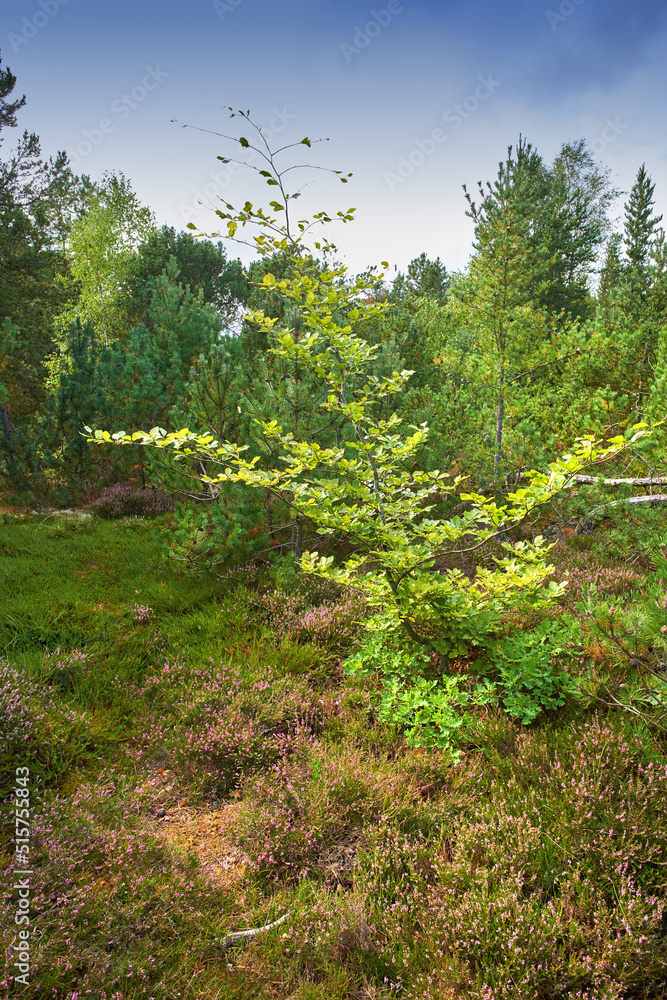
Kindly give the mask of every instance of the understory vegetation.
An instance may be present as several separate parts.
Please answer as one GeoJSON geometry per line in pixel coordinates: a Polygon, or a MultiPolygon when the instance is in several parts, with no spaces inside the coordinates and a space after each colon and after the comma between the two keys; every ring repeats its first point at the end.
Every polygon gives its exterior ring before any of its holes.
{"type": "MultiPolygon", "coordinates": [[[[36,136],[26,134],[0,168],[0,849],[5,970],[0,994],[30,1000],[147,1000],[265,998],[300,1000],[529,1000],[667,998],[667,506],[665,466],[667,398],[667,256],[650,180],[642,166],[625,205],[623,232],[612,232],[611,210],[619,194],[583,142],[568,141],[550,165],[523,138],[467,206],[476,229],[471,259],[459,274],[422,254],[390,282],[387,262],[353,278],[342,264],[324,226],[352,223],[355,209],[296,218],[287,157],[314,146],[308,136],[273,153],[248,111],[231,113],[248,137],[220,136],[242,159],[251,150],[274,199],[267,208],[220,203],[221,243],[160,227],[121,174],[77,178],[63,155],[45,162],[36,136]],[[257,252],[248,267],[226,255],[234,240],[257,252]]],[[[15,78],[0,68],[0,129],[16,126],[15,78]]]]}
{"type": "MultiPolygon", "coordinates": [[[[667,955],[665,904],[667,773],[664,739],[665,675],[625,656],[597,616],[567,590],[560,611],[507,617],[495,646],[456,659],[440,706],[405,686],[411,676],[427,686],[442,678],[438,665],[389,649],[370,657],[363,605],[334,585],[252,564],[212,579],[179,575],[161,565],[160,531],[169,531],[169,514],[158,520],[5,515],[0,531],[2,694],[1,794],[8,796],[18,761],[31,772],[33,960],[30,986],[8,994],[30,997],[392,997],[662,996],[667,955]],[[222,947],[226,934],[268,924],[288,913],[286,922],[228,950],[222,947]],[[485,697],[470,700],[483,678],[485,697]]],[[[596,608],[615,605],[616,633],[639,658],[658,649],[667,610],[641,638],[632,628],[633,597],[651,592],[656,568],[639,566],[633,592],[617,593],[628,562],[610,550],[605,537],[565,535],[551,554],[558,572],[590,559],[597,583],[596,608]]],[[[667,527],[655,515],[640,525],[643,539],[667,527]]],[[[7,840],[3,861],[5,885],[12,885],[12,844],[7,840]]],[[[5,927],[12,927],[14,901],[5,895],[5,927]]],[[[13,804],[5,797],[2,827],[10,829],[13,804]]]]}

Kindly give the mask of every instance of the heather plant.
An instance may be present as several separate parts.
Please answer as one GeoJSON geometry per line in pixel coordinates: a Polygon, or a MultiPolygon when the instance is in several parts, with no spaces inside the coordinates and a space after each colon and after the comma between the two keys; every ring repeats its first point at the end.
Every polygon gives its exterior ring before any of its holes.
{"type": "Polygon", "coordinates": [[[63,653],[59,647],[51,653],[47,650],[44,656],[43,672],[40,679],[44,683],[52,685],[62,690],[72,689],[79,680],[88,666],[86,653],[78,649],[74,649],[67,653],[63,653]]]}
{"type": "Polygon", "coordinates": [[[137,744],[142,758],[157,746],[168,753],[176,766],[206,774],[206,785],[225,793],[236,788],[243,775],[265,768],[296,753],[304,742],[322,727],[322,711],[317,699],[304,682],[267,671],[263,677],[244,677],[230,665],[210,660],[199,668],[188,666],[183,662],[166,660],[161,668],[147,676],[139,692],[148,698],[159,712],[158,717],[148,722],[137,744]],[[168,727],[163,720],[165,704],[170,708],[170,718],[168,727]]]}
{"type": "Polygon", "coordinates": [[[594,549],[587,541],[576,536],[570,536],[559,543],[552,551],[552,559],[554,567],[553,581],[563,585],[563,591],[559,598],[560,605],[567,605],[573,611],[588,589],[593,587],[600,593],[622,597],[629,597],[641,584],[643,577],[635,568],[626,564],[620,564],[611,557],[594,549]]]}
{"type": "Polygon", "coordinates": [[[310,594],[286,593],[279,589],[247,598],[248,613],[257,623],[266,627],[268,633],[278,641],[288,638],[295,642],[307,642],[338,652],[349,649],[360,630],[365,604],[363,597],[355,590],[348,588],[341,593],[339,588],[334,588],[326,581],[317,581],[307,588],[310,594]],[[330,596],[332,589],[336,591],[336,596],[330,596]]]}
{"type": "Polygon", "coordinates": [[[12,783],[16,766],[23,763],[23,755],[28,759],[33,757],[38,743],[40,691],[37,684],[28,682],[24,674],[3,659],[0,663],[0,780],[2,784],[0,796],[4,797],[12,783]]]}
{"type": "MultiPolygon", "coordinates": [[[[55,783],[74,766],[90,759],[91,732],[93,725],[84,712],[54,698],[49,688],[36,681],[24,670],[0,659],[0,799],[4,797],[12,787],[16,766],[30,766],[33,781],[43,783],[55,783]]],[[[83,654],[76,650],[69,656],[60,657],[57,664],[47,664],[51,669],[51,680],[56,688],[64,690],[71,687],[73,675],[80,670],[83,654]]]]}
{"type": "Polygon", "coordinates": [[[233,593],[235,590],[244,591],[267,592],[275,586],[275,578],[269,566],[258,562],[253,559],[245,564],[231,567],[217,577],[225,592],[233,593]]]}
{"type": "Polygon", "coordinates": [[[401,781],[387,762],[377,761],[365,750],[334,746],[314,745],[304,758],[277,763],[265,773],[246,779],[243,785],[243,803],[236,825],[236,838],[259,877],[273,882],[300,879],[312,872],[324,875],[335,848],[354,843],[365,826],[395,821],[409,814],[415,789],[401,781]]]}
{"type": "Polygon", "coordinates": [[[154,518],[175,510],[175,506],[172,500],[164,494],[154,489],[144,489],[135,485],[125,484],[114,484],[106,489],[91,505],[92,511],[100,517],[110,519],[119,519],[125,517],[133,517],[154,518]]]}
{"type": "Polygon", "coordinates": [[[153,620],[154,616],[153,609],[148,605],[140,605],[139,603],[135,602],[132,608],[132,617],[134,622],[144,624],[153,620]]]}
{"type": "Polygon", "coordinates": [[[658,888],[665,851],[658,827],[667,804],[667,771],[642,759],[642,741],[596,719],[565,732],[518,733],[512,753],[469,761],[466,784],[476,803],[455,791],[446,835],[430,841],[386,831],[372,838],[360,854],[355,887],[365,897],[368,923],[373,927],[376,956],[397,967],[394,982],[407,996],[437,998],[454,976],[466,996],[520,998],[531,994],[621,997],[657,976],[666,956],[663,928],[664,893],[658,888]]]}
{"type": "Polygon", "coordinates": [[[362,895],[353,891],[343,897],[337,887],[320,889],[315,893],[309,907],[298,914],[291,931],[280,933],[280,942],[283,953],[293,964],[300,980],[324,984],[324,990],[311,996],[353,996],[358,990],[359,982],[365,982],[366,997],[381,1000],[395,995],[396,966],[386,961],[386,954],[379,956],[374,927],[369,924],[366,903],[362,895]]]}
{"type": "MultiPolygon", "coordinates": [[[[194,950],[200,963],[210,949],[214,925],[231,910],[229,897],[204,879],[190,858],[170,849],[137,821],[138,813],[145,811],[145,802],[130,785],[124,798],[115,799],[114,780],[82,785],[71,795],[42,798],[32,817],[31,856],[34,868],[31,878],[31,917],[40,927],[40,945],[31,955],[30,983],[23,991],[26,997],[93,995],[103,1000],[131,997],[141,1000],[163,995],[164,978],[178,976],[183,963],[194,950]],[[172,936],[175,911],[188,946],[165,949],[165,944],[172,936]],[[218,914],[212,923],[208,908],[214,906],[218,914]],[[100,806],[108,822],[100,824],[100,806]],[[202,912],[208,913],[202,930],[202,912]]],[[[8,898],[1,905],[6,927],[13,925],[14,901],[8,898]]],[[[4,862],[2,875],[10,885],[15,880],[13,870],[18,864],[4,862]]],[[[15,988],[5,980],[2,984],[3,996],[9,996],[15,988]]],[[[215,970],[210,974],[221,989],[221,975],[215,970]]]]}

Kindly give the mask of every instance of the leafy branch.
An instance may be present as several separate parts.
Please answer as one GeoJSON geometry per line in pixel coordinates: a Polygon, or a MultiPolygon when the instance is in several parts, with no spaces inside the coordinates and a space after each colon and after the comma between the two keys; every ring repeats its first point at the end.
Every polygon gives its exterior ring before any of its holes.
{"type": "MultiPolygon", "coordinates": [[[[312,148],[313,144],[330,140],[326,139],[312,140],[308,137],[272,150],[260,126],[250,116],[250,111],[234,110],[230,106],[231,118],[240,117],[256,132],[258,145],[243,136],[235,136],[189,125],[172,118],[174,123],[220,137],[260,156],[266,166],[260,167],[236,157],[219,155],[218,159],[225,164],[233,162],[249,168],[265,179],[267,186],[278,188],[279,200],[273,199],[268,203],[274,214],[270,216],[247,201],[241,210],[235,210],[233,205],[225,202],[226,211],[217,208],[216,215],[227,223],[227,237],[238,243],[249,246],[263,255],[300,248],[303,240],[312,228],[333,222],[331,216],[325,211],[318,212],[310,220],[303,219],[292,222],[289,205],[300,196],[305,186],[291,193],[286,189],[285,178],[290,172],[303,169],[320,171],[338,176],[342,184],[347,182],[353,174],[308,163],[298,163],[280,168],[276,160],[280,154],[302,146],[312,148]],[[244,227],[253,223],[261,230],[250,242],[237,236],[238,226],[244,227]]],[[[321,252],[335,251],[335,245],[325,239],[314,243],[316,249],[321,252]]],[[[351,208],[346,211],[337,211],[337,218],[344,223],[353,221],[355,209],[351,208]]],[[[188,228],[198,230],[194,223],[189,223],[188,228]]],[[[209,236],[219,236],[217,232],[209,236]]]]}

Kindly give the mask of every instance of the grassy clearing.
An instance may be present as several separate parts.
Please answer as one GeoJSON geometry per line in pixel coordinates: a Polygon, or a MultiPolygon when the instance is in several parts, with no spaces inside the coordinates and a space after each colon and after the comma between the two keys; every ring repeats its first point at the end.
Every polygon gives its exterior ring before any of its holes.
{"type": "MultiPolygon", "coordinates": [[[[31,985],[2,982],[3,996],[120,1000],[198,998],[462,998],[586,997],[596,1000],[667,996],[667,912],[665,908],[667,762],[663,738],[646,710],[641,717],[599,701],[565,706],[524,727],[492,704],[478,709],[460,739],[458,762],[446,751],[408,746],[401,728],[378,720],[379,677],[369,674],[344,678],[340,658],[353,645],[362,608],[357,599],[284,571],[278,582],[255,570],[237,570],[220,579],[178,577],[161,567],[155,523],[6,518],[0,529],[1,778],[6,947],[14,937],[12,790],[16,766],[31,768],[31,985]],[[287,921],[229,950],[219,944],[230,932],[267,925],[286,913],[287,921]]],[[[613,650],[590,639],[580,668],[591,690],[614,669],[613,650]]],[[[599,581],[620,593],[632,583],[622,554],[600,560],[599,581]]],[[[590,567],[591,554],[572,542],[561,549],[561,565],[590,567]]]]}

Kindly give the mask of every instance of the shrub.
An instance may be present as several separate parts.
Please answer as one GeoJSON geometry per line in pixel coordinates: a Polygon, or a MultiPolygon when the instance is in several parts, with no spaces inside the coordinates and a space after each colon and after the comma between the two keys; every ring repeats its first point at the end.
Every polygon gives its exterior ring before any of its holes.
{"type": "Polygon", "coordinates": [[[94,512],[100,517],[110,519],[117,519],[130,516],[138,517],[153,518],[175,510],[175,506],[172,500],[163,493],[153,489],[146,490],[136,486],[121,484],[115,484],[105,490],[92,505],[94,512]]]}
{"type": "Polygon", "coordinates": [[[274,589],[274,579],[269,567],[251,560],[243,565],[235,566],[218,575],[218,580],[222,581],[226,593],[233,593],[239,590],[266,592],[274,589]]]}
{"type": "Polygon", "coordinates": [[[0,660],[0,796],[9,787],[16,766],[25,764],[26,759],[31,759],[35,745],[38,740],[38,721],[35,708],[39,695],[39,691],[37,685],[28,681],[27,677],[4,660],[0,660]]]}
{"type": "Polygon", "coordinates": [[[573,536],[555,547],[552,553],[552,558],[555,569],[553,579],[558,583],[566,583],[566,589],[560,600],[561,604],[575,605],[590,587],[594,587],[601,593],[619,596],[627,596],[641,584],[642,577],[632,566],[613,564],[607,554],[601,554],[593,549],[588,537],[573,536]]]}
{"type": "Polygon", "coordinates": [[[385,827],[366,837],[355,870],[355,890],[364,898],[367,921],[373,927],[377,959],[400,966],[405,1000],[438,1000],[455,995],[478,1000],[524,1000],[529,997],[576,997],[603,1000],[655,995],[650,984],[663,982],[666,945],[664,930],[664,827],[667,804],[667,773],[663,764],[646,763],[640,740],[597,716],[583,725],[561,730],[517,731],[514,753],[469,757],[465,769],[465,795],[451,788],[447,836],[428,842],[385,827]],[[452,980],[463,984],[459,992],[448,989],[452,980]]]}
{"type": "Polygon", "coordinates": [[[369,633],[354,655],[346,660],[344,666],[349,674],[365,675],[375,673],[381,676],[383,688],[378,710],[379,721],[404,726],[407,745],[413,747],[428,746],[450,751],[455,760],[459,755],[455,748],[458,732],[464,726],[466,709],[472,706],[481,706],[495,700],[495,687],[487,681],[470,683],[468,679],[434,670],[432,660],[417,644],[406,643],[395,631],[385,632],[383,616],[377,616],[370,624],[369,633]]]}
{"type": "Polygon", "coordinates": [[[257,509],[256,497],[236,486],[225,489],[226,496],[220,496],[203,511],[180,503],[174,521],[173,529],[165,535],[165,556],[187,571],[199,573],[220,570],[245,562],[261,551],[270,549],[271,539],[258,525],[262,508],[257,509]]]}
{"type": "Polygon", "coordinates": [[[561,625],[546,620],[537,628],[528,632],[518,632],[490,645],[488,653],[491,664],[498,671],[504,710],[524,724],[530,724],[543,711],[562,707],[569,696],[576,696],[578,688],[562,663],[575,656],[575,641],[580,633],[580,625],[569,616],[564,616],[561,625]]]}

